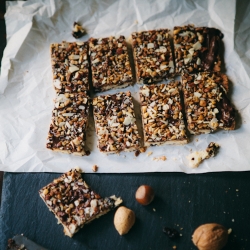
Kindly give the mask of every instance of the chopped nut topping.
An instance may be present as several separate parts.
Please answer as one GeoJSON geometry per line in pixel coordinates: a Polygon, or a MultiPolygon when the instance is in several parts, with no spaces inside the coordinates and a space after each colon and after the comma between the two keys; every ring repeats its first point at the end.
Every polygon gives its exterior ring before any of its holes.
{"type": "Polygon", "coordinates": [[[139,135],[137,127],[132,99],[130,92],[124,93],[121,92],[113,95],[99,96],[93,99],[94,116],[96,132],[98,137],[98,147],[101,152],[108,153],[117,153],[121,151],[133,151],[139,149],[139,135]]]}
{"type": "Polygon", "coordinates": [[[80,92],[88,90],[89,88],[88,78],[89,74],[89,65],[87,57],[88,49],[88,42],[76,42],[70,43],[65,41],[60,44],[51,44],[50,50],[51,52],[51,61],[52,65],[53,81],[54,87],[57,92],[63,92],[61,93],[68,92],[70,93],[75,92],[80,92]]]}
{"type": "Polygon", "coordinates": [[[221,40],[223,37],[223,35],[218,29],[205,27],[196,27],[192,25],[188,25],[186,26],[178,27],[174,27],[174,47],[175,53],[176,73],[179,74],[183,72],[186,73],[195,73],[205,71],[220,71],[221,61],[219,55],[221,40]]]}
{"type": "Polygon", "coordinates": [[[184,121],[183,119],[182,108],[178,86],[179,86],[179,82],[173,82],[167,85],[163,84],[157,85],[144,86],[140,88],[140,92],[141,110],[143,123],[144,137],[144,142],[145,146],[164,144],[182,144],[187,143],[187,139],[184,121]]]}
{"type": "Polygon", "coordinates": [[[235,111],[227,97],[226,93],[228,90],[228,80],[226,75],[219,73],[199,73],[194,75],[184,74],[182,77],[182,84],[184,95],[184,100],[187,120],[189,132],[193,134],[209,133],[219,128],[227,130],[231,130],[235,128],[235,111]]]}
{"type": "Polygon", "coordinates": [[[82,37],[85,33],[85,31],[82,27],[81,25],[80,25],[76,22],[74,22],[72,34],[74,38],[75,37],[77,39],[82,37]]]}
{"type": "Polygon", "coordinates": [[[89,41],[89,50],[91,63],[92,77],[93,87],[96,92],[108,90],[109,89],[125,87],[130,85],[133,83],[133,79],[132,72],[129,60],[128,51],[126,41],[124,36],[120,36],[117,40],[115,37],[103,38],[98,39],[92,38],[89,41]]]}
{"type": "Polygon", "coordinates": [[[103,198],[92,190],[82,178],[81,173],[79,169],[72,169],[40,190],[39,193],[41,197],[49,209],[51,211],[52,211],[58,220],[64,227],[64,232],[67,236],[71,237],[81,228],[86,224],[90,222],[94,219],[106,213],[117,206],[122,203],[122,200],[113,196],[107,198],[103,198]],[[44,190],[48,190],[48,194],[45,194],[44,190]]]}
{"type": "Polygon", "coordinates": [[[174,64],[173,59],[170,42],[170,35],[168,29],[162,29],[158,30],[153,30],[149,31],[137,32],[132,33],[132,41],[133,51],[136,69],[137,81],[139,83],[149,84],[163,80],[174,76],[174,64]]]}
{"type": "Polygon", "coordinates": [[[93,172],[97,172],[98,170],[98,166],[97,165],[93,165],[93,166],[92,168],[93,172]]]}
{"type": "Polygon", "coordinates": [[[85,144],[85,139],[86,131],[88,123],[89,107],[88,98],[85,93],[67,93],[63,94],[57,94],[55,101],[55,106],[52,112],[52,119],[48,136],[47,148],[56,151],[67,153],[71,153],[77,155],[85,155],[86,153],[84,148],[85,144]]]}

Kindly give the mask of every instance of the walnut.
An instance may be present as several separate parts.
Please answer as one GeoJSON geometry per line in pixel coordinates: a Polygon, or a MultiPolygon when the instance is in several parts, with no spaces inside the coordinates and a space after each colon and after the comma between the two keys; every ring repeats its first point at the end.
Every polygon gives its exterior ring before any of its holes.
{"type": "Polygon", "coordinates": [[[197,246],[199,250],[211,250],[211,249],[215,250],[219,250],[223,248],[226,244],[228,239],[228,230],[223,226],[219,224],[215,223],[211,223],[209,224],[205,224],[198,227],[194,232],[193,237],[192,235],[192,240],[195,246],[197,246]]]}

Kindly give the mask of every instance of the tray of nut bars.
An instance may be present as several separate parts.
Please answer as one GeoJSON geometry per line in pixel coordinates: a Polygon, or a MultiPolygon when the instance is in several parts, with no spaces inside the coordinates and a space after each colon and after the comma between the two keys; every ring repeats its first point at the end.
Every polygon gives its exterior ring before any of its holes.
{"type": "MultiPolygon", "coordinates": [[[[7,11],[5,16],[7,29],[7,43],[2,62],[0,92],[0,115],[2,119],[0,125],[0,170],[14,172],[66,172],[70,166],[84,166],[84,171],[90,173],[174,172],[197,173],[225,171],[248,171],[249,154],[250,116],[248,101],[250,97],[249,84],[249,63],[245,54],[236,51],[239,47],[241,31],[236,38],[234,18],[229,18],[224,9],[219,10],[226,15],[216,15],[216,8],[205,8],[196,13],[196,9],[189,10],[184,18],[181,13],[171,12],[170,3],[156,1],[153,6],[146,2],[142,7],[132,1],[126,2],[122,0],[111,6],[89,4],[78,1],[54,2],[53,8],[51,3],[7,3],[7,11]],[[216,145],[216,153],[209,154],[211,145],[216,145]],[[125,10],[117,13],[122,5],[125,10]],[[68,7],[62,8],[65,3],[68,7]]],[[[235,10],[234,2],[220,1],[230,9],[235,10]]],[[[246,43],[244,51],[249,51],[249,43],[246,43]]]]}

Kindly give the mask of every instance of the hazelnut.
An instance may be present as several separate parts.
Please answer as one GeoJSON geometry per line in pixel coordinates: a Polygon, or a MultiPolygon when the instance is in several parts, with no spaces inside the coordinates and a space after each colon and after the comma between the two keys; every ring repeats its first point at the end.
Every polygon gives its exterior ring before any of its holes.
{"type": "Polygon", "coordinates": [[[154,197],[154,191],[151,186],[145,185],[141,185],[137,190],[135,196],[136,199],[138,203],[142,204],[143,205],[147,205],[151,203],[153,201],[154,197]]]}
{"type": "Polygon", "coordinates": [[[134,224],[135,222],[135,213],[131,210],[125,207],[126,206],[122,206],[117,209],[117,210],[114,217],[114,225],[119,234],[122,235],[127,234],[134,224]]]}
{"type": "Polygon", "coordinates": [[[219,250],[223,248],[226,244],[228,239],[228,230],[223,226],[219,224],[213,223],[209,223],[211,224],[205,224],[198,227],[194,232],[193,237],[192,235],[192,240],[195,246],[197,246],[199,250],[211,250],[211,249],[215,250],[219,250]]]}

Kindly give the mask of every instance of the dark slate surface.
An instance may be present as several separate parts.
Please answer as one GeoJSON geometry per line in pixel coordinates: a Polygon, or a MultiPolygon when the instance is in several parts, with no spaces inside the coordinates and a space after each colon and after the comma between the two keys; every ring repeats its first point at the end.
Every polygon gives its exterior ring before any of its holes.
{"type": "Polygon", "coordinates": [[[115,194],[122,197],[125,205],[136,212],[136,224],[126,236],[119,236],[113,225],[114,210],[111,212],[87,225],[72,238],[64,236],[62,226],[58,224],[52,213],[50,213],[38,194],[38,190],[59,176],[61,174],[48,174],[44,173],[34,174],[17,174],[5,173],[1,208],[0,227],[0,250],[5,249],[7,239],[22,233],[27,237],[46,248],[53,250],[76,249],[103,249],[171,249],[176,245],[178,250],[196,249],[191,242],[191,236],[195,228],[201,224],[211,222],[216,222],[233,229],[226,250],[250,250],[250,172],[243,173],[214,173],[199,175],[189,175],[178,173],[127,174],[118,175],[114,174],[85,174],[84,178],[89,185],[103,196],[108,196],[115,194]],[[135,201],[134,195],[137,187],[142,184],[150,185],[155,189],[156,199],[148,206],[142,206],[135,201]],[[164,226],[177,228],[183,236],[176,241],[172,241],[163,234],[162,230],[164,226]]]}

